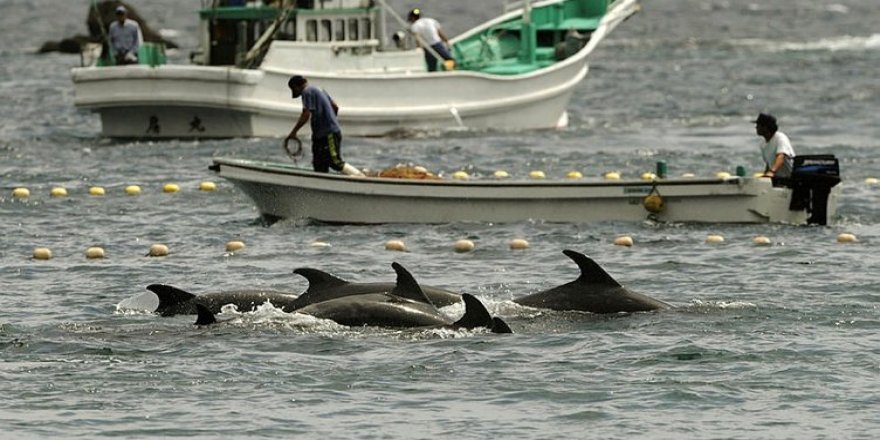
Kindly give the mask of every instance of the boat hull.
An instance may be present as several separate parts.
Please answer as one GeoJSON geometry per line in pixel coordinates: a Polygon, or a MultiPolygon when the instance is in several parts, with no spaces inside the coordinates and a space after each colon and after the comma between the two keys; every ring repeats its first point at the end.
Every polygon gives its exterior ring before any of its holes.
{"type": "MultiPolygon", "coordinates": [[[[531,221],[586,223],[609,221],[643,221],[649,219],[665,222],[752,223],[807,224],[810,215],[804,210],[794,211],[788,209],[792,190],[773,186],[768,179],[739,178],[723,179],[673,179],[654,182],[638,181],[605,182],[569,181],[556,182],[542,181],[420,181],[379,178],[358,178],[307,171],[280,164],[217,158],[212,168],[222,177],[230,181],[253,200],[262,216],[270,220],[286,219],[348,224],[486,222],[501,223],[531,221]],[[654,190],[664,199],[665,207],[660,213],[647,212],[642,201],[654,190]]],[[[840,189],[833,187],[828,200],[827,212],[829,217],[835,215],[840,189]]]]}

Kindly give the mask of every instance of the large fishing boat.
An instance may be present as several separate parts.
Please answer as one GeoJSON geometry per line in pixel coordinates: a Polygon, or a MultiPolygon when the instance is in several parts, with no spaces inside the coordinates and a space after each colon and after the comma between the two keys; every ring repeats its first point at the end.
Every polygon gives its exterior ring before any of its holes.
{"type": "Polygon", "coordinates": [[[230,181],[252,199],[262,216],[269,222],[286,219],[348,224],[486,222],[542,221],[572,223],[589,223],[607,221],[644,221],[650,219],[662,222],[823,224],[835,215],[840,193],[838,162],[833,156],[798,156],[795,175],[784,182],[745,176],[616,181],[579,179],[562,181],[501,179],[470,180],[466,181],[445,179],[430,180],[372,177],[357,177],[313,172],[288,164],[216,157],[211,167],[218,175],[230,181]]]}
{"type": "Polygon", "coordinates": [[[291,74],[299,74],[330,93],[341,106],[340,118],[346,135],[380,136],[399,131],[440,130],[463,127],[471,129],[532,129],[566,126],[567,108],[575,86],[587,75],[589,55],[613,29],[640,8],[636,0],[562,0],[528,1],[450,40],[455,66],[432,73],[427,70],[423,52],[407,33],[397,32],[385,22],[390,14],[399,28],[405,30],[407,24],[382,0],[288,0],[267,5],[261,2],[214,0],[200,9],[199,49],[191,54],[192,65],[166,65],[160,49],[147,43],[141,48],[140,65],[113,66],[104,63],[72,69],[76,106],[99,113],[104,136],[144,138],[239,137],[280,137],[287,133],[301,109],[300,101],[291,99],[286,83],[291,74]]]}

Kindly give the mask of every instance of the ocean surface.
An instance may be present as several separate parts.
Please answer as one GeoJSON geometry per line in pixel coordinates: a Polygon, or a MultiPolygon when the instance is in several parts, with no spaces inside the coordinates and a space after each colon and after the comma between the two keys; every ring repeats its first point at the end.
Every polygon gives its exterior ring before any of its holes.
{"type": "MultiPolygon", "coordinates": [[[[845,179],[838,214],[827,227],[633,223],[551,224],[546,223],[350,226],[305,225],[286,222],[265,226],[246,196],[208,170],[213,156],[286,160],[276,139],[147,142],[102,140],[98,116],[74,109],[69,69],[79,65],[79,56],[33,53],[44,42],[84,32],[88,0],[0,0],[0,432],[0,438],[535,438],[871,439],[880,437],[880,291],[877,250],[880,239],[880,187],[864,180],[879,176],[880,38],[876,0],[649,0],[593,54],[590,74],[577,88],[570,106],[570,127],[560,131],[426,133],[404,139],[345,139],[344,153],[351,164],[375,169],[409,162],[446,174],[462,169],[485,176],[500,168],[517,177],[538,169],[555,179],[574,169],[593,179],[610,170],[636,177],[664,159],[672,175],[690,172],[705,177],[743,165],[753,172],[761,169],[752,119],[762,110],[776,114],[799,154],[836,153],[845,179]],[[349,328],[267,307],[252,313],[225,312],[222,325],[197,329],[192,316],[162,317],[116,307],[144,293],[148,283],[169,283],[197,293],[256,288],[301,292],[306,286],[293,268],[311,266],[353,281],[393,281],[392,261],[404,265],[422,283],[473,293],[513,327],[513,336],[459,331],[413,331],[349,328]],[[674,310],[612,317],[542,311],[516,306],[510,299],[574,280],[578,268],[561,253],[565,248],[589,254],[626,287],[675,305],[674,310]],[[157,259],[145,256],[152,243],[167,244],[171,255],[157,259]],[[50,247],[55,257],[45,262],[30,258],[35,247],[50,247]],[[454,241],[472,239],[475,251],[455,254],[454,241]],[[385,241],[403,239],[408,252],[385,251],[385,241]],[[508,249],[512,238],[526,238],[532,246],[519,252],[508,249]],[[103,247],[105,259],[85,259],[87,247],[103,247]],[[633,247],[613,246],[614,237],[632,235],[633,247]],[[228,254],[225,243],[242,240],[247,248],[228,254]],[[31,190],[28,200],[12,199],[16,186],[31,190]],[[217,182],[216,192],[197,191],[202,181],[217,182]],[[87,195],[91,185],[107,188],[103,198],[87,195]],[[837,243],[840,233],[855,234],[857,243],[837,243]],[[49,197],[51,188],[65,186],[68,197],[49,197]],[[753,245],[756,235],[769,236],[772,246],[753,245]],[[124,187],[141,185],[140,196],[124,195],[124,187]],[[179,184],[180,193],[162,193],[165,183],[179,184]],[[709,234],[723,235],[724,243],[706,244],[709,234]]],[[[195,42],[197,0],[133,0],[142,15],[183,47],[172,61],[184,63],[195,42]]],[[[501,11],[503,1],[445,0],[420,3],[454,35],[501,11]]],[[[391,1],[402,12],[416,2],[391,1]]],[[[454,318],[463,311],[453,306],[443,310],[454,318]]]]}

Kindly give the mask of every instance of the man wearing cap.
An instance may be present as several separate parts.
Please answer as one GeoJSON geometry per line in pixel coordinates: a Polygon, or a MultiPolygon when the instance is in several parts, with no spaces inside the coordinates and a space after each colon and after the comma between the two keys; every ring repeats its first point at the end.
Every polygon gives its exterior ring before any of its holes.
{"type": "Polygon", "coordinates": [[[764,139],[763,145],[761,145],[761,151],[762,157],[765,163],[764,177],[787,178],[791,176],[793,168],[793,160],[795,156],[795,152],[787,135],[778,130],[777,120],[774,116],[765,113],[761,113],[754,122],[756,123],[756,134],[764,139]]]}
{"type": "Polygon", "coordinates": [[[408,16],[408,20],[411,24],[410,29],[414,36],[415,35],[418,46],[423,48],[428,71],[437,71],[437,59],[430,49],[446,61],[445,66],[454,67],[454,60],[448,48],[449,42],[448,38],[442,30],[440,23],[434,19],[426,17],[422,17],[420,9],[416,8],[411,10],[408,16]]]}
{"type": "MultiPolygon", "coordinates": [[[[303,107],[301,114],[291,132],[284,141],[284,149],[289,152],[288,145],[291,139],[297,140],[297,132],[309,121],[312,133],[312,145],[313,167],[316,172],[328,172],[330,168],[350,176],[363,176],[362,172],[343,161],[341,153],[341,131],[337,118],[339,108],[327,92],[309,84],[303,76],[295,75],[289,79],[288,84],[292,94],[292,98],[301,98],[303,107]]],[[[297,156],[302,153],[302,146],[300,142],[297,149],[292,155],[297,156]]]]}
{"type": "Polygon", "coordinates": [[[138,62],[137,56],[139,47],[143,42],[143,37],[140,27],[136,21],[127,18],[127,9],[123,6],[118,6],[115,11],[116,20],[111,23],[109,27],[109,31],[110,49],[118,65],[127,64],[134,64],[138,62]]]}

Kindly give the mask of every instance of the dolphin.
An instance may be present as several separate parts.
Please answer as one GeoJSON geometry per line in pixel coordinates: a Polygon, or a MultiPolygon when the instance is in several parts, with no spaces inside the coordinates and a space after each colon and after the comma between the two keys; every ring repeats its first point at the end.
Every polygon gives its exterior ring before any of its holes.
{"type": "Polygon", "coordinates": [[[157,295],[160,304],[154,312],[164,316],[172,316],[180,314],[197,314],[196,304],[204,305],[212,314],[220,313],[220,309],[227,304],[234,304],[240,312],[254,311],[257,307],[268,301],[285,312],[291,312],[295,310],[294,305],[298,296],[283,292],[268,290],[245,290],[213,293],[202,295],[196,295],[173,286],[164,284],[150,284],[146,289],[157,295]]]}
{"type": "Polygon", "coordinates": [[[465,313],[461,319],[452,322],[433,305],[411,274],[402,266],[396,262],[391,265],[397,274],[397,282],[390,291],[374,293],[356,294],[338,297],[311,304],[297,310],[297,312],[311,315],[319,318],[332,320],[342,325],[353,326],[371,326],[417,328],[457,328],[471,329],[483,327],[497,333],[512,333],[508,325],[498,317],[493,318],[483,304],[471,294],[462,294],[461,297],[465,304],[465,313]]]}
{"type": "MultiPolygon", "coordinates": [[[[353,283],[317,269],[304,267],[295,269],[294,273],[303,276],[309,283],[308,288],[301,294],[296,302],[297,309],[308,305],[346,296],[373,293],[389,292],[395,288],[396,283],[353,283]]],[[[460,294],[437,287],[421,285],[421,290],[433,305],[440,308],[459,303],[462,299],[460,294]]]]}
{"type": "Polygon", "coordinates": [[[550,289],[514,299],[515,303],[531,307],[565,311],[582,311],[600,314],[649,311],[667,309],[671,307],[669,304],[626,289],[613,278],[592,259],[580,253],[570,250],[564,250],[563,253],[570,258],[579,266],[581,273],[576,280],[550,289]]]}

